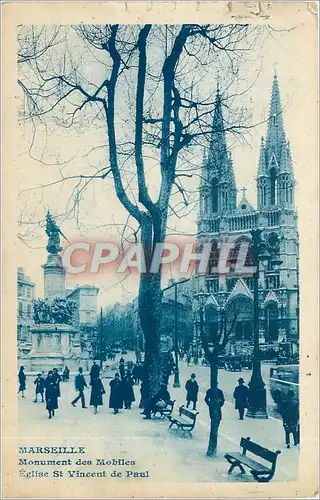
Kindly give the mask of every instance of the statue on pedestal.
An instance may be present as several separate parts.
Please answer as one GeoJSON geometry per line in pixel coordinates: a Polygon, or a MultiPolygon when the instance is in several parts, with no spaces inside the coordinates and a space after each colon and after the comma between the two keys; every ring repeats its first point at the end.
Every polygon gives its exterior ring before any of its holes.
{"type": "Polygon", "coordinates": [[[57,224],[52,216],[48,210],[46,217],[46,233],[48,236],[48,241],[46,249],[48,253],[56,255],[63,249],[60,246],[60,235],[67,240],[67,239],[57,224]]]}
{"type": "Polygon", "coordinates": [[[37,299],[33,301],[34,307],[34,317],[33,317],[35,324],[63,324],[72,325],[76,308],[76,304],[74,301],[59,297],[55,297],[50,306],[47,300],[37,299]]]}

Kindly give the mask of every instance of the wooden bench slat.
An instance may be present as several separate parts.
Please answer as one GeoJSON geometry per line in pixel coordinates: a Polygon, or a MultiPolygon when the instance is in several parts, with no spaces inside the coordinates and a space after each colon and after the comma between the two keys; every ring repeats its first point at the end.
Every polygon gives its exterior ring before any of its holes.
{"type": "Polygon", "coordinates": [[[179,409],[179,416],[177,417],[171,416],[173,415],[168,415],[168,418],[171,423],[170,427],[170,429],[172,425],[176,425],[180,430],[184,431],[188,431],[191,437],[191,431],[194,429],[198,412],[196,411],[186,409],[183,405],[179,409]]]}
{"type": "Polygon", "coordinates": [[[237,460],[253,469],[257,472],[264,472],[268,473],[272,471],[272,469],[267,467],[260,463],[238,452],[234,452],[232,453],[228,453],[227,455],[237,460]]]}
{"type": "Polygon", "coordinates": [[[247,439],[243,438],[241,438],[240,447],[244,448],[248,451],[270,462],[274,462],[277,456],[277,454],[266,448],[261,446],[258,444],[247,439]]]}
{"type": "Polygon", "coordinates": [[[251,441],[250,438],[241,438],[240,446],[243,450],[243,453],[238,452],[226,453],[225,458],[231,465],[229,469],[228,474],[232,472],[235,467],[240,469],[241,473],[245,473],[243,465],[249,468],[252,475],[259,482],[269,482],[273,477],[275,472],[277,457],[280,452],[279,450],[274,452],[251,441]],[[246,455],[246,451],[272,464],[269,468],[263,464],[246,455]]]}

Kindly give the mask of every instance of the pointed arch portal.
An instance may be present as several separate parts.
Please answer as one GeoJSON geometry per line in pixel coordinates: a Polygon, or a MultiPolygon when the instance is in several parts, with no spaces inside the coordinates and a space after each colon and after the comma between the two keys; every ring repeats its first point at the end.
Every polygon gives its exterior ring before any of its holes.
{"type": "MultiPolygon", "coordinates": [[[[240,341],[244,340],[248,341],[252,340],[253,332],[253,301],[249,298],[243,295],[238,295],[231,300],[228,305],[228,308],[230,308],[237,313],[237,318],[233,336],[235,341],[240,341]]],[[[227,314],[227,318],[228,316],[232,317],[232,315],[227,314]]]]}
{"type": "Polygon", "coordinates": [[[265,309],[265,334],[267,343],[277,342],[278,339],[279,329],[278,308],[277,303],[272,301],[268,303],[265,309]]]}

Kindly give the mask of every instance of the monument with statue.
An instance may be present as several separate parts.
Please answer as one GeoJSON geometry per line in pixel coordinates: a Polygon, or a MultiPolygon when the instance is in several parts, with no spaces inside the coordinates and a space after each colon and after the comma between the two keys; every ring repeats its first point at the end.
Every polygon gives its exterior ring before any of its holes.
{"type": "Polygon", "coordinates": [[[60,241],[60,236],[66,238],[48,210],[46,217],[46,232],[48,239],[46,249],[48,253],[46,263],[42,266],[44,274],[44,299],[35,299],[34,304],[34,325],[31,329],[32,339],[32,351],[23,362],[31,372],[41,372],[56,368],[60,371],[66,365],[72,370],[76,370],[79,365],[79,357],[82,353],[79,349],[79,333],[73,325],[74,314],[76,307],[75,302],[66,298],[65,277],[66,272],[62,263],[60,241]]]}

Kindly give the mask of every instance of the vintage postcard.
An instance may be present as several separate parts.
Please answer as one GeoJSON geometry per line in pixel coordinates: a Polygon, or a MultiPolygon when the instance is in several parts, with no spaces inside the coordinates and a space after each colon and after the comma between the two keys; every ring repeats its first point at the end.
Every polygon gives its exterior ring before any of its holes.
{"type": "Polygon", "coordinates": [[[304,498],[318,495],[318,190],[318,6],[316,2],[10,2],[3,4],[2,161],[2,494],[3,498],[304,498]]]}

